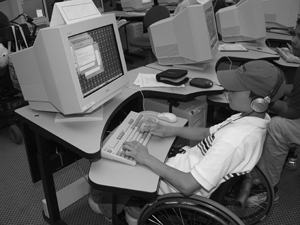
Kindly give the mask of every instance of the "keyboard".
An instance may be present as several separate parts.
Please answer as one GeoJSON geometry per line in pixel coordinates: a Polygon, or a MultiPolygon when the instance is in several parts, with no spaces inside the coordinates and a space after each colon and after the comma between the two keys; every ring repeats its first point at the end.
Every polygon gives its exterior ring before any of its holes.
{"type": "Polygon", "coordinates": [[[131,111],[123,121],[116,129],[113,134],[112,134],[104,145],[101,150],[101,157],[109,159],[118,161],[132,166],[136,166],[136,162],[134,158],[127,156],[125,156],[125,152],[123,150],[123,143],[129,141],[133,141],[135,140],[141,143],[142,145],[147,146],[148,143],[152,135],[148,132],[140,132],[139,129],[141,125],[140,121],[146,117],[141,114],[131,111]]]}
{"type": "Polygon", "coordinates": [[[298,57],[294,55],[293,54],[288,48],[282,47],[284,48],[280,48],[276,47],[277,51],[281,57],[285,59],[287,62],[291,63],[295,63],[300,64],[300,60],[299,57],[298,57]]]}

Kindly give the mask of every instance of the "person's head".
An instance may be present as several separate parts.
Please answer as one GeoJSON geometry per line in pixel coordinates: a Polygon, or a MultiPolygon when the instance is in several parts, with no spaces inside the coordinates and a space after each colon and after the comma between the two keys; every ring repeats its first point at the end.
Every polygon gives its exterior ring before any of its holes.
{"type": "Polygon", "coordinates": [[[294,33],[295,31],[295,36],[293,38],[291,42],[293,51],[293,54],[298,57],[300,57],[300,18],[298,18],[296,27],[295,28],[294,33]]]}
{"type": "Polygon", "coordinates": [[[274,102],[278,100],[283,96],[284,92],[285,83],[284,76],[283,72],[278,68],[272,64],[266,61],[260,60],[255,60],[247,63],[234,70],[217,71],[217,76],[220,83],[229,93],[228,99],[231,109],[241,112],[245,115],[252,112],[263,113],[267,110],[269,105],[268,100],[270,100],[265,97],[271,97],[270,101],[274,102]]]}

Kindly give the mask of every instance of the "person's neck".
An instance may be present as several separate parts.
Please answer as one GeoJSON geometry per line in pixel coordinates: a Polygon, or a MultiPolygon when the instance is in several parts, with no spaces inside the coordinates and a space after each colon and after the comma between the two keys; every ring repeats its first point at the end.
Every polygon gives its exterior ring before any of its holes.
{"type": "Polygon", "coordinates": [[[263,118],[261,119],[265,118],[265,112],[261,113],[255,112],[256,111],[253,111],[249,112],[242,112],[241,115],[242,117],[246,116],[250,116],[254,117],[263,118]]]}

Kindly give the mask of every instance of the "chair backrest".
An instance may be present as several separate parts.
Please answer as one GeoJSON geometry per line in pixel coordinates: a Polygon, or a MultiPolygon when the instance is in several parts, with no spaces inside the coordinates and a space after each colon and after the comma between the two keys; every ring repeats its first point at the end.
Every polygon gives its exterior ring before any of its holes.
{"type": "Polygon", "coordinates": [[[148,10],[144,17],[143,23],[146,30],[147,30],[150,25],[160,20],[170,17],[170,13],[168,9],[164,6],[157,5],[148,10]]]}

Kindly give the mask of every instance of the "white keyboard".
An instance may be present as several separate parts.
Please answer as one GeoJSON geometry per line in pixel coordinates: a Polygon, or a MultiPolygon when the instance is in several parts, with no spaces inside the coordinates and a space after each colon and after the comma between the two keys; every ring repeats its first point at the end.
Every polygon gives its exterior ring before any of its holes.
{"type": "Polygon", "coordinates": [[[112,135],[107,141],[101,150],[101,157],[106,158],[128,164],[133,166],[137,165],[135,159],[131,157],[125,156],[125,152],[123,150],[123,143],[127,141],[131,141],[135,140],[139,142],[146,147],[152,135],[148,132],[138,132],[141,125],[140,121],[145,118],[142,114],[131,111],[124,120],[121,125],[118,126],[112,135]]]}

